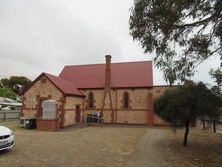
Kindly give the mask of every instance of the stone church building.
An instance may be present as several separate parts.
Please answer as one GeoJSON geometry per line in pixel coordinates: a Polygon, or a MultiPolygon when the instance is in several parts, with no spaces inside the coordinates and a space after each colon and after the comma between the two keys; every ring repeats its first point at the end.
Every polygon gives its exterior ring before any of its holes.
{"type": "MultiPolygon", "coordinates": [[[[34,117],[41,121],[42,115],[42,103],[44,100],[51,99],[57,101],[57,122],[59,127],[64,127],[73,125],[79,122],[83,122],[87,115],[94,112],[100,112],[105,123],[120,124],[134,124],[157,125],[162,125],[166,123],[156,116],[153,111],[153,100],[164,92],[167,88],[167,86],[153,86],[153,78],[152,61],[115,63],[111,63],[111,55],[106,55],[106,64],[79,65],[69,66],[65,66],[58,77],[47,73],[43,73],[33,81],[31,85],[22,92],[23,98],[23,102],[21,116],[26,117],[34,117]]],[[[54,120],[45,120],[42,126],[51,126],[54,120]]]]}

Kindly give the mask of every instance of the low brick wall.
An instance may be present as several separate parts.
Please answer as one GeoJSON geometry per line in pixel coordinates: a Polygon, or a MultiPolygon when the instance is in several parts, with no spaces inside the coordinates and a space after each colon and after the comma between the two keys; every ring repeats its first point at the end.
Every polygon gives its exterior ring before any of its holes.
{"type": "Polygon", "coordinates": [[[42,131],[56,131],[60,129],[60,119],[50,120],[44,120],[40,119],[38,120],[37,121],[37,130],[42,131]]]}

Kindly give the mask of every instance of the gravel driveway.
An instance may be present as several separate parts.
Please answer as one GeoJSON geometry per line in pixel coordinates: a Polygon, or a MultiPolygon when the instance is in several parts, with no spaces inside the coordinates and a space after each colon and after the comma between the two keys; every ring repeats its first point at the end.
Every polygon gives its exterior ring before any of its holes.
{"type": "Polygon", "coordinates": [[[56,132],[41,132],[34,130],[22,130],[20,129],[14,130],[16,140],[15,147],[10,151],[0,152],[0,166],[3,167],[66,167],[118,167],[122,166],[127,167],[132,167],[136,166],[141,167],[163,167],[167,166],[174,167],[172,166],[184,167],[181,163],[176,161],[171,154],[172,154],[168,146],[167,134],[170,130],[163,128],[132,127],[123,127],[89,127],[82,129],[71,128],[56,132]]]}
{"type": "Polygon", "coordinates": [[[164,129],[158,128],[160,129],[154,128],[148,128],[145,132],[143,136],[139,141],[135,150],[128,158],[125,162],[124,166],[131,167],[137,166],[140,167],[183,167],[187,166],[182,163],[177,161],[174,157],[174,156],[169,147],[167,133],[170,133],[168,129],[164,129]]]}

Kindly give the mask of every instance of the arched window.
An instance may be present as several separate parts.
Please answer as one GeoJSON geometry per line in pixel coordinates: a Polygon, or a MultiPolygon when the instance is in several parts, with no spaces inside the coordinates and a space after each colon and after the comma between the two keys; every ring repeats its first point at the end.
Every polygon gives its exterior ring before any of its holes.
{"type": "Polygon", "coordinates": [[[91,91],[88,95],[88,108],[93,108],[94,106],[94,96],[92,92],[91,91]]]}
{"type": "Polygon", "coordinates": [[[129,107],[129,93],[128,92],[124,92],[123,97],[123,103],[124,109],[128,109],[129,107]]]}

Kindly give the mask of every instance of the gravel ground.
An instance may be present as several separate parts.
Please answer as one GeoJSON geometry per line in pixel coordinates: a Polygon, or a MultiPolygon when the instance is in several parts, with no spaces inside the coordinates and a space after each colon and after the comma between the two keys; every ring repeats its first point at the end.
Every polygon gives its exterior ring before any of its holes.
{"type": "Polygon", "coordinates": [[[144,134],[146,130],[145,128],[125,128],[103,127],[86,127],[88,128],[80,129],[71,128],[58,132],[40,132],[33,130],[14,130],[15,138],[15,147],[10,151],[0,152],[0,167],[35,167],[39,166],[44,167],[88,167],[119,166],[125,159],[130,154],[134,151],[138,141],[144,134]]]}
{"type": "Polygon", "coordinates": [[[14,130],[15,138],[15,147],[10,151],[6,151],[0,152],[0,167],[35,167],[39,166],[44,167],[104,167],[108,166],[113,167],[131,167],[135,166],[142,167],[169,167],[197,166],[199,165],[186,159],[190,159],[182,156],[187,153],[181,151],[182,147],[179,142],[182,131],[177,133],[176,135],[170,130],[166,128],[153,128],[129,126],[115,126],[93,127],[89,127],[78,129],[74,128],[70,128],[57,132],[41,132],[34,130],[25,130],[18,128],[16,124],[8,126],[14,130]],[[178,153],[176,147],[180,148],[178,153]],[[174,146],[173,142],[177,143],[174,146]]]}
{"type": "Polygon", "coordinates": [[[169,147],[169,143],[167,134],[172,132],[168,129],[164,129],[150,128],[148,129],[147,129],[144,135],[140,140],[135,151],[128,159],[125,163],[124,166],[132,167],[136,166],[145,167],[185,167],[186,165],[182,163],[177,161],[178,160],[174,158],[174,154],[173,153],[169,147]]]}

